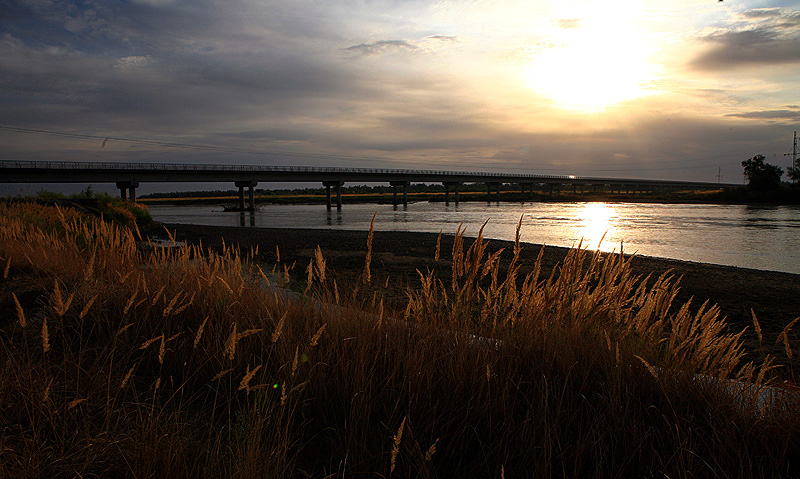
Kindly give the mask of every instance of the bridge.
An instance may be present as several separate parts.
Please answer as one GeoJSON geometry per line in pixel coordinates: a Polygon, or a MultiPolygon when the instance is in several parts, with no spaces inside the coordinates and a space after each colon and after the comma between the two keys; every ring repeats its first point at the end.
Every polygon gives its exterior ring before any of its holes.
{"type": "Polygon", "coordinates": [[[501,184],[518,184],[524,197],[527,187],[532,194],[534,186],[549,186],[551,195],[553,190],[571,186],[573,191],[590,189],[596,192],[629,192],[677,189],[718,189],[741,186],[736,184],[703,182],[551,175],[400,169],[278,166],[204,164],[91,162],[67,161],[30,161],[0,160],[0,183],[115,183],[122,198],[135,201],[135,189],[145,182],[232,182],[239,190],[239,209],[245,210],[244,188],[249,188],[248,209],[254,209],[254,187],[260,183],[303,182],[320,182],[326,187],[327,207],[332,208],[331,187],[334,191],[337,209],[342,207],[341,188],[345,183],[387,182],[394,188],[393,204],[398,205],[398,188],[402,188],[402,203],[407,206],[407,188],[410,183],[442,183],[445,187],[445,202],[449,204],[451,187],[458,203],[459,185],[467,183],[484,183],[487,188],[487,195],[491,200],[492,190],[499,194],[501,184]]]}

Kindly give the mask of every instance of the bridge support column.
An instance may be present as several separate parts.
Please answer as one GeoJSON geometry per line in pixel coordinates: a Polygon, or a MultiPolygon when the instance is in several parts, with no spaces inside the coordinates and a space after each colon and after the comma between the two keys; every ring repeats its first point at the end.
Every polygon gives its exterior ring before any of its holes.
{"type": "Polygon", "coordinates": [[[493,182],[491,183],[486,183],[487,187],[487,201],[491,202],[492,196],[492,187],[494,187],[496,196],[496,200],[499,201],[500,197],[500,189],[501,183],[497,182],[493,182]]]}
{"type": "Polygon", "coordinates": [[[250,180],[246,181],[236,181],[235,184],[239,189],[238,202],[238,207],[239,211],[245,211],[244,188],[247,186],[249,190],[248,207],[247,209],[250,211],[255,211],[254,192],[254,188],[257,184],[257,182],[250,180]]]}
{"type": "Polygon", "coordinates": [[[136,195],[135,194],[135,189],[139,186],[139,182],[134,180],[126,181],[116,182],[116,186],[120,191],[120,197],[125,201],[129,195],[130,201],[135,202],[136,195]],[[129,192],[129,194],[125,193],[129,192]]]}
{"type": "Polygon", "coordinates": [[[449,198],[450,186],[454,187],[455,199],[455,204],[458,205],[459,201],[459,188],[460,182],[444,182],[443,184],[445,188],[445,202],[446,206],[449,206],[449,198]]]}
{"type": "Polygon", "coordinates": [[[403,206],[406,207],[408,206],[408,199],[407,197],[408,191],[407,191],[409,183],[408,181],[390,181],[390,184],[393,188],[393,205],[397,206],[398,202],[397,195],[397,191],[398,187],[402,187],[403,201],[403,206]]]}
{"type": "Polygon", "coordinates": [[[331,198],[331,187],[334,187],[335,192],[336,196],[336,203],[337,209],[342,209],[342,205],[341,186],[345,183],[342,181],[336,180],[334,181],[323,181],[323,186],[327,187],[326,188],[326,206],[329,211],[332,207],[331,198]]]}

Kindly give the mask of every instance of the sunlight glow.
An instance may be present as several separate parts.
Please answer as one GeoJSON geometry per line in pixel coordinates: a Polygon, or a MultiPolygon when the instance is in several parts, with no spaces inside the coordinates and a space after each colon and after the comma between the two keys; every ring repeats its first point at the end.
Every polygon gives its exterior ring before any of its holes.
{"type": "Polygon", "coordinates": [[[597,111],[625,100],[636,98],[653,93],[647,86],[656,78],[656,67],[648,62],[648,58],[653,52],[653,46],[647,34],[637,25],[636,2],[624,2],[623,6],[611,10],[604,4],[582,5],[580,18],[563,20],[544,47],[535,48],[529,64],[524,68],[525,83],[535,91],[555,101],[559,107],[585,111],[597,111]]]}
{"type": "Polygon", "coordinates": [[[604,203],[588,203],[583,206],[583,210],[579,213],[580,221],[580,237],[583,238],[583,245],[591,249],[601,249],[601,241],[610,238],[613,234],[614,227],[612,221],[616,214],[615,208],[604,203]]]}

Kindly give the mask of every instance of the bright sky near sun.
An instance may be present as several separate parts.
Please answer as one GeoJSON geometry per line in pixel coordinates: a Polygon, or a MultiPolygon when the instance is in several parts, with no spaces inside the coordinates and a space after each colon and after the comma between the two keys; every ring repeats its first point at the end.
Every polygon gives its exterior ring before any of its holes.
{"type": "Polygon", "coordinates": [[[800,1],[634,0],[448,0],[440,1],[250,0],[0,1],[0,159],[49,159],[111,161],[153,161],[448,169],[678,179],[741,181],[741,161],[760,153],[785,169],[794,131],[800,122],[800,1]],[[26,130],[216,146],[238,151],[222,152],[50,135],[26,130]]]}

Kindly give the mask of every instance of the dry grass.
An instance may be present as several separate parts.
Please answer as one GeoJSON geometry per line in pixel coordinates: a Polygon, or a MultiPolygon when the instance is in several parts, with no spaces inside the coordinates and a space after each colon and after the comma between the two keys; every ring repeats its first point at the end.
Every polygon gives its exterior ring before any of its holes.
{"type": "MultiPolygon", "coordinates": [[[[800,451],[800,408],[791,396],[765,409],[756,392],[774,382],[773,357],[757,364],[743,360],[741,333],[728,332],[716,306],[673,305],[677,286],[674,277],[635,278],[625,258],[574,250],[552,277],[519,276],[519,243],[511,266],[501,273],[498,254],[488,255],[481,237],[469,244],[459,230],[449,259],[435,258],[453,269],[449,279],[421,272],[419,289],[409,289],[405,311],[384,310],[382,298],[358,290],[371,279],[369,262],[359,283],[338,288],[320,250],[308,266],[303,295],[285,293],[258,266],[255,255],[227,245],[215,253],[197,245],[137,248],[135,232],[66,211],[38,206],[0,204],[0,264],[4,265],[0,325],[0,477],[100,476],[105,477],[349,477],[364,473],[386,477],[655,476],[769,477],[799,474],[792,460],[800,451]]],[[[790,357],[796,336],[788,324],[780,340],[790,357]]]]}

